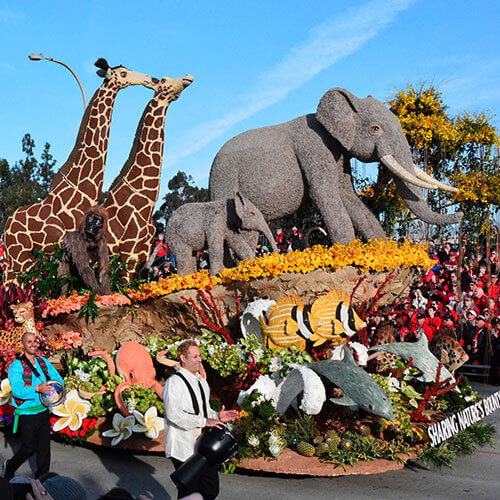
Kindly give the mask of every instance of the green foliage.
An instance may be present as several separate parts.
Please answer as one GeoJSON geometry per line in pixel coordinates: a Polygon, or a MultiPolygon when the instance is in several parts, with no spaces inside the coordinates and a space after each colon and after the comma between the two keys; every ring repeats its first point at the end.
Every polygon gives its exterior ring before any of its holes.
{"type": "Polygon", "coordinates": [[[78,317],[80,318],[85,317],[87,324],[89,320],[93,320],[99,316],[99,309],[95,301],[95,293],[90,291],[89,297],[86,303],[80,309],[78,317]]]}
{"type": "Polygon", "coordinates": [[[434,447],[427,447],[419,452],[418,457],[427,464],[433,464],[436,468],[447,467],[452,468],[452,464],[457,456],[473,455],[476,452],[478,447],[488,445],[492,447],[495,446],[495,442],[496,430],[494,426],[483,421],[479,421],[453,436],[438,446],[434,447]]]}
{"type": "Polygon", "coordinates": [[[254,390],[251,394],[244,399],[242,403],[243,412],[240,418],[238,430],[239,436],[239,457],[244,458],[248,457],[255,458],[262,456],[276,456],[280,454],[285,446],[286,442],[283,433],[283,428],[278,419],[275,408],[271,402],[265,399],[258,391],[254,390]]]}
{"type": "Polygon", "coordinates": [[[285,436],[288,445],[296,447],[299,442],[306,442],[311,443],[317,433],[316,423],[312,416],[299,412],[296,418],[287,419],[286,424],[285,436]]]}
{"type": "Polygon", "coordinates": [[[94,395],[91,399],[91,408],[89,412],[89,416],[97,418],[97,417],[106,415],[117,410],[116,399],[115,401],[114,392],[119,383],[124,381],[116,375],[107,381],[107,390],[103,393],[94,395]]]}
{"type": "Polygon", "coordinates": [[[135,279],[127,281],[126,277],[132,265],[132,261],[126,262],[122,262],[119,255],[113,255],[110,260],[110,285],[111,291],[123,294],[130,299],[130,297],[127,292],[127,289],[132,289],[137,290],[140,286],[146,282],[146,280],[140,279],[135,279]]]}
{"type": "Polygon", "coordinates": [[[143,344],[153,358],[160,352],[166,349],[168,345],[170,345],[172,341],[176,341],[180,340],[180,337],[176,337],[172,339],[167,339],[159,335],[148,335],[144,340],[143,344]]]}
{"type": "Polygon", "coordinates": [[[382,458],[394,461],[401,462],[400,453],[409,453],[409,447],[400,440],[395,440],[389,441],[362,435],[358,433],[347,431],[342,435],[340,445],[329,447],[329,451],[323,454],[322,459],[332,463],[345,469],[349,466],[353,466],[360,461],[368,461],[382,458]]]}
{"type": "Polygon", "coordinates": [[[71,276],[58,276],[58,268],[63,256],[60,246],[56,245],[53,253],[51,254],[36,250],[32,251],[36,261],[32,267],[25,273],[20,273],[19,278],[23,287],[34,286],[34,293],[37,298],[47,299],[56,298],[60,296],[64,287],[67,286],[69,291],[73,290],[78,280],[71,276]]]}
{"type": "Polygon", "coordinates": [[[52,179],[55,174],[53,170],[56,162],[50,153],[50,145],[46,142],[40,161],[35,158],[35,142],[28,133],[22,138],[22,148],[25,158],[17,162],[12,166],[4,159],[0,159],[0,231],[3,231],[7,220],[17,208],[39,202],[47,196],[52,179]]]}
{"type": "Polygon", "coordinates": [[[140,383],[126,388],[122,392],[122,398],[129,411],[135,410],[143,414],[152,406],[156,407],[160,416],[164,415],[164,409],[163,402],[160,397],[156,393],[154,388],[143,388],[140,383]]]}

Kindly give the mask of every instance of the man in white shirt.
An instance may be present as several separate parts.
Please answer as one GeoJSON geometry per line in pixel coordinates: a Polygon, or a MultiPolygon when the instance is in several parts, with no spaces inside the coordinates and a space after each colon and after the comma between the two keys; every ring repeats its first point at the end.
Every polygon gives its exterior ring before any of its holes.
{"type": "MultiPolygon", "coordinates": [[[[163,390],[163,396],[165,411],[165,455],[170,458],[177,470],[194,452],[195,444],[204,427],[221,427],[223,423],[230,421],[238,416],[238,411],[223,409],[218,413],[211,409],[209,403],[210,389],[207,382],[200,374],[202,363],[200,350],[195,340],[187,340],[178,347],[178,356],[180,363],[180,367],[176,374],[168,379],[163,390]],[[194,395],[194,401],[190,393],[194,395]]],[[[178,487],[178,497],[181,498],[195,492],[201,493],[204,499],[215,499],[219,492],[219,480],[216,465],[212,466],[207,465],[200,474],[197,481],[188,487],[178,487]]]]}

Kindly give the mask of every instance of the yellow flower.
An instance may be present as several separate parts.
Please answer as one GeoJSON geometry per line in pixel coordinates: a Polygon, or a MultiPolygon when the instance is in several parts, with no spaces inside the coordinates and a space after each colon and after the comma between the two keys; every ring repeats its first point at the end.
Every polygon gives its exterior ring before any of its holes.
{"type": "Polygon", "coordinates": [[[115,413],[113,417],[113,428],[106,431],[101,434],[105,437],[112,437],[111,446],[114,446],[118,444],[123,440],[127,439],[132,435],[135,419],[132,415],[125,417],[119,413],[115,413]]]}
{"type": "Polygon", "coordinates": [[[74,431],[80,428],[82,421],[87,415],[92,405],[87,401],[80,398],[76,389],[72,389],[67,395],[64,403],[52,409],[52,413],[53,413],[61,418],[53,425],[53,430],[57,432],[69,426],[70,430],[74,431]]]}
{"type": "Polygon", "coordinates": [[[150,407],[145,413],[144,415],[137,411],[132,412],[138,423],[133,426],[133,432],[144,432],[146,436],[151,439],[156,439],[158,436],[160,431],[164,429],[164,419],[158,416],[156,407],[150,407]]]}
{"type": "Polygon", "coordinates": [[[0,406],[7,404],[11,404],[12,398],[12,394],[10,382],[8,378],[2,380],[0,388],[0,406]]]}

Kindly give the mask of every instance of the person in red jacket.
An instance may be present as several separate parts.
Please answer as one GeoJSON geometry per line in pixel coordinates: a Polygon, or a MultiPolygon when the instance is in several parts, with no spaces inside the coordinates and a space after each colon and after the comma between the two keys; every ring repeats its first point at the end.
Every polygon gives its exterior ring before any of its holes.
{"type": "Polygon", "coordinates": [[[500,292],[500,286],[498,283],[498,275],[496,274],[492,274],[491,277],[491,284],[488,290],[488,295],[495,300],[499,300],[498,299],[500,292]]]}

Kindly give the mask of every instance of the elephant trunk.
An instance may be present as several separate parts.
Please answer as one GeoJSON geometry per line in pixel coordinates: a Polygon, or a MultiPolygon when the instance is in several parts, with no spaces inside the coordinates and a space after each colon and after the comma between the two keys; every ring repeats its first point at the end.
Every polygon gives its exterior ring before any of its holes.
{"type": "MultiPolygon", "coordinates": [[[[429,224],[438,225],[455,224],[460,222],[463,216],[463,212],[457,212],[453,214],[440,214],[432,211],[422,196],[420,188],[433,189],[441,189],[453,192],[458,191],[454,187],[441,183],[413,165],[410,156],[409,161],[411,168],[404,168],[397,159],[390,155],[385,155],[380,158],[382,163],[391,171],[399,193],[412,213],[419,219],[429,224]]],[[[401,163],[406,165],[408,161],[401,163]]]]}
{"type": "Polygon", "coordinates": [[[272,248],[273,252],[278,253],[279,253],[277,246],[272,233],[267,224],[266,222],[266,226],[264,230],[263,229],[263,233],[268,240],[272,248]]]}

